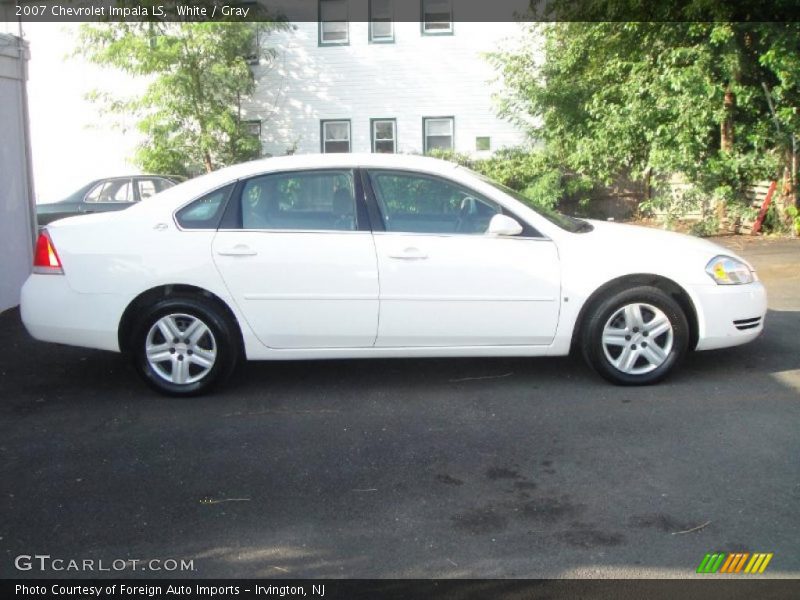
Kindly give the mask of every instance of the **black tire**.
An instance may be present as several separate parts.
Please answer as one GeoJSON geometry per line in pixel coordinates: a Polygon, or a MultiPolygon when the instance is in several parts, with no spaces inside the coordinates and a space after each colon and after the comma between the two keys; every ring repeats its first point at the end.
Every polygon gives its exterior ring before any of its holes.
{"type": "MultiPolygon", "coordinates": [[[[637,286],[637,287],[613,291],[595,303],[588,311],[582,328],[581,347],[586,362],[601,376],[617,385],[649,385],[661,381],[679,364],[687,352],[690,336],[687,318],[679,304],[662,290],[651,286],[637,286]],[[656,323],[656,312],[646,307],[654,307],[662,312],[671,326],[671,344],[669,339],[670,333],[664,333],[652,338],[647,337],[647,327],[631,329],[630,335],[619,338],[631,341],[619,346],[621,353],[614,356],[616,345],[604,344],[603,335],[607,324],[616,325],[619,319],[625,322],[624,307],[638,305],[642,316],[651,315],[649,323],[656,323]],[[631,348],[631,371],[652,369],[646,372],[626,372],[615,366],[612,360],[623,362],[622,352],[628,352],[627,348],[631,348]],[[649,357],[655,342],[663,361],[656,367],[649,357]],[[648,356],[642,356],[643,352],[648,352],[648,356]]],[[[653,326],[653,331],[659,331],[653,326]]]]}
{"type": "MultiPolygon", "coordinates": [[[[162,299],[142,311],[142,315],[133,328],[128,347],[135,369],[149,386],[163,394],[179,397],[197,396],[207,392],[227,379],[233,372],[240,358],[241,352],[237,324],[214,303],[200,296],[170,296],[162,299]],[[198,320],[207,327],[208,334],[204,334],[199,343],[213,352],[215,358],[210,368],[196,367],[202,374],[195,372],[186,383],[177,383],[165,379],[165,375],[174,368],[168,360],[153,366],[148,358],[147,352],[148,336],[152,342],[158,335],[162,341],[164,335],[154,331],[160,319],[173,317],[178,326],[182,323],[193,323],[192,319],[198,320]],[[191,377],[200,377],[192,382],[191,377]]],[[[187,360],[186,369],[194,368],[188,355],[193,355],[192,350],[184,345],[175,345],[168,351],[182,360],[187,360]]],[[[201,352],[196,350],[195,359],[201,352]]],[[[181,343],[189,341],[181,338],[181,343]]],[[[166,339],[165,344],[170,345],[166,339]]]]}

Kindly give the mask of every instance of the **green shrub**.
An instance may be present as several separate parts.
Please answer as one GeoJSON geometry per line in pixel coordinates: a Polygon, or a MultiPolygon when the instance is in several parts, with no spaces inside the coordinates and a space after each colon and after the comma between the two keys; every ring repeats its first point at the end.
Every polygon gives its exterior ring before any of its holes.
{"type": "Polygon", "coordinates": [[[800,210],[795,206],[789,206],[786,211],[791,223],[792,228],[796,235],[800,235],[800,210]]]}

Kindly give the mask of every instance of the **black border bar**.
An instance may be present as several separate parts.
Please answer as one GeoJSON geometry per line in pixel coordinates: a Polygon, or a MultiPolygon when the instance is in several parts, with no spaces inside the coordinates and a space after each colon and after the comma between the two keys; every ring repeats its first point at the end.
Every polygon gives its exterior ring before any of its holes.
{"type": "Polygon", "coordinates": [[[139,579],[3,580],[0,595],[3,599],[42,598],[54,600],[96,598],[101,600],[122,599],[148,600],[203,599],[224,600],[234,598],[241,600],[272,598],[301,598],[333,600],[369,599],[373,600],[418,599],[468,600],[489,599],[496,600],[561,599],[589,599],[708,600],[719,598],[730,600],[773,600],[800,597],[800,580],[772,579],[758,579],[743,576],[723,579],[665,580],[531,580],[509,579],[429,580],[346,580],[338,579],[288,580],[233,580],[227,579],[191,580],[139,579]],[[181,592],[168,595],[169,586],[181,592]]]}
{"type": "MultiPolygon", "coordinates": [[[[598,21],[695,22],[701,21],[740,22],[800,22],[800,0],[454,0],[450,0],[452,22],[564,21],[598,21]]],[[[29,22],[174,21],[259,21],[279,19],[295,22],[318,22],[320,0],[0,0],[0,20],[29,22]]],[[[393,0],[393,19],[398,22],[420,22],[426,0],[393,0]]],[[[368,22],[370,0],[346,0],[348,4],[348,20],[355,22],[368,22]]]]}

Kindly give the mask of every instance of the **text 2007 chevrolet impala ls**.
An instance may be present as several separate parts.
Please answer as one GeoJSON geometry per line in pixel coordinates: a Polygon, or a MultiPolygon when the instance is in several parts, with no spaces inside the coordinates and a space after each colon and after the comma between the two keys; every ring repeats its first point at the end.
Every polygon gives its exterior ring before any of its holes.
{"type": "Polygon", "coordinates": [[[751,266],[728,250],[701,239],[625,225],[581,220],[527,206],[515,192],[466,169],[435,159],[409,156],[340,154],[273,158],[230,167],[178,185],[123,212],[66,219],[50,224],[37,241],[34,271],[22,290],[22,319],[36,339],[128,353],[144,379],[159,391],[175,395],[198,394],[225,379],[242,358],[255,360],[471,356],[563,356],[577,346],[597,373],[617,384],[651,384],[665,377],[690,349],[703,350],[748,343],[762,332],[767,294],[751,266]]]}

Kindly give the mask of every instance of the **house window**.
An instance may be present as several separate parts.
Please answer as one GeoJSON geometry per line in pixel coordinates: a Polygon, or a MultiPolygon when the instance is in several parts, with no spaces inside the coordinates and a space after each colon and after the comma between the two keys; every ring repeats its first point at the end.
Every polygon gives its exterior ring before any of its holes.
{"type": "Polygon", "coordinates": [[[453,27],[452,0],[422,0],[422,33],[427,35],[446,34],[453,34],[453,27]]]}
{"type": "Polygon", "coordinates": [[[347,0],[319,0],[319,41],[320,45],[343,45],[349,43],[349,33],[347,0]]]}
{"type": "Polygon", "coordinates": [[[491,148],[491,141],[489,136],[477,136],[476,139],[476,151],[489,151],[491,148]]]}
{"type": "Polygon", "coordinates": [[[260,34],[257,28],[253,35],[251,48],[247,54],[243,57],[248,65],[252,66],[259,65],[262,52],[260,34]]]}
{"type": "Polygon", "coordinates": [[[323,153],[346,153],[351,151],[350,144],[351,134],[351,125],[349,120],[330,120],[321,122],[321,147],[323,153]]]}
{"type": "Polygon", "coordinates": [[[392,0],[369,0],[369,42],[380,43],[394,42],[394,33],[392,17],[392,0]]]}
{"type": "Polygon", "coordinates": [[[423,119],[424,147],[425,153],[435,149],[444,150],[454,150],[454,117],[428,117],[423,119]]]}
{"type": "Polygon", "coordinates": [[[245,131],[250,135],[260,140],[262,131],[262,124],[260,120],[250,120],[244,122],[245,131]]]}
{"type": "Polygon", "coordinates": [[[376,153],[396,153],[396,119],[372,119],[371,124],[372,151],[376,153]]]}

